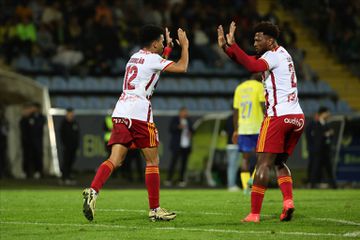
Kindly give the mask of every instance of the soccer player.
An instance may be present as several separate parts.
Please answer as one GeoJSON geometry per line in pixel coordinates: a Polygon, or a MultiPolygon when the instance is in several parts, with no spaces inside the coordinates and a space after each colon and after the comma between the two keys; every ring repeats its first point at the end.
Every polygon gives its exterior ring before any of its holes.
{"type": "Polygon", "coordinates": [[[179,28],[177,31],[178,37],[177,43],[181,46],[181,58],[176,62],[170,61],[166,59],[170,54],[173,43],[167,28],[165,30],[165,34],[167,45],[164,49],[164,32],[162,28],[151,25],[146,25],[141,29],[140,38],[140,42],[142,49],[132,55],[126,66],[126,70],[123,85],[123,92],[118,100],[112,115],[113,125],[114,125],[108,145],[111,146],[111,154],[109,158],[100,165],[90,187],[83,191],[84,202],[83,205],[83,212],[86,218],[91,221],[94,217],[96,199],[100,190],[111,174],[114,169],[121,166],[130,147],[134,146],[141,149],[146,161],[145,180],[148,192],[149,208],[149,217],[150,221],[163,220],[169,221],[175,219],[176,214],[160,207],[159,200],[159,192],[160,184],[158,146],[159,142],[157,129],[153,121],[152,109],[150,100],[154,90],[158,82],[160,73],[164,71],[178,73],[187,71],[189,55],[188,52],[189,43],[185,31],[179,28]],[[163,57],[159,56],[163,53],[163,57]]]}
{"type": "Polygon", "coordinates": [[[297,80],[295,72],[294,63],[288,52],[282,47],[278,45],[277,40],[279,33],[278,27],[270,22],[260,22],[255,27],[254,46],[258,56],[249,56],[236,44],[234,36],[236,26],[233,21],[225,38],[223,27],[220,25],[217,30],[218,34],[218,43],[232,60],[242,65],[250,72],[261,72],[265,91],[265,98],[266,114],[262,124],[256,148],[258,154],[257,159],[256,172],[251,194],[251,211],[249,215],[241,221],[246,222],[259,222],[261,209],[265,191],[269,181],[269,177],[270,169],[275,167],[278,183],[283,196],[283,210],[280,216],[280,221],[287,221],[291,220],[294,210],[294,206],[292,190],[292,179],[290,171],[286,164],[287,159],[292,153],[303,131],[305,121],[303,112],[299,104],[297,90],[297,80]]]}
{"type": "Polygon", "coordinates": [[[241,173],[240,175],[244,194],[249,194],[249,188],[252,184],[252,180],[250,176],[250,157],[255,151],[256,146],[260,129],[264,116],[264,104],[265,100],[264,95],[264,89],[262,83],[258,81],[262,79],[260,74],[252,74],[251,78],[238,85],[234,93],[233,106],[234,110],[233,119],[234,128],[233,139],[233,143],[238,145],[238,151],[242,153],[241,173]]]}

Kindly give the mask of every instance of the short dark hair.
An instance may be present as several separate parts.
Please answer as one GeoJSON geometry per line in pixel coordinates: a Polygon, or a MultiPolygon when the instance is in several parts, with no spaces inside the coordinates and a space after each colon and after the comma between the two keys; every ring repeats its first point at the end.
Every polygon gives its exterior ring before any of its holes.
{"type": "Polygon", "coordinates": [[[318,114],[323,114],[321,113],[329,112],[329,108],[328,108],[324,106],[320,106],[318,110],[318,114]]]}
{"type": "Polygon", "coordinates": [[[274,24],[269,21],[263,21],[255,25],[254,29],[254,33],[261,32],[263,32],[264,35],[267,35],[274,38],[274,39],[278,39],[280,32],[280,31],[277,25],[274,24]]]}
{"type": "Polygon", "coordinates": [[[152,25],[146,25],[141,28],[140,33],[139,40],[141,47],[145,47],[150,46],[150,44],[154,41],[158,40],[163,33],[164,35],[164,29],[158,26],[152,25]]]}

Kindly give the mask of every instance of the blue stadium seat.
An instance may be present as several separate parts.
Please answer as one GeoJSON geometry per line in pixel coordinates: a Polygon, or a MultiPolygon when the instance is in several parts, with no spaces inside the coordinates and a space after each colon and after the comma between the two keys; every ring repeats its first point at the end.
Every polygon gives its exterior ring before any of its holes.
{"type": "Polygon", "coordinates": [[[194,111],[198,110],[198,108],[197,101],[193,98],[186,97],[185,99],[184,97],[184,106],[189,110],[194,111]]]}
{"type": "Polygon", "coordinates": [[[198,59],[196,59],[190,62],[189,72],[194,73],[203,73],[207,72],[207,68],[203,61],[198,59]]]}
{"type": "Polygon", "coordinates": [[[319,93],[322,93],[329,94],[334,92],[330,86],[325,82],[320,80],[320,81],[317,82],[317,88],[319,93]]]}
{"type": "Polygon", "coordinates": [[[100,88],[100,82],[98,78],[92,77],[87,77],[83,80],[85,80],[84,90],[88,91],[99,90],[100,88]]]}
{"type": "Polygon", "coordinates": [[[53,76],[51,80],[50,89],[56,91],[64,91],[68,89],[68,83],[66,79],[61,76],[53,76]]]}
{"type": "Polygon", "coordinates": [[[19,57],[14,60],[13,64],[12,64],[15,69],[25,71],[33,71],[34,69],[32,64],[30,60],[27,56],[23,55],[20,55],[19,57]]]}
{"type": "Polygon", "coordinates": [[[171,97],[167,99],[167,110],[179,110],[183,105],[183,100],[180,98],[171,97]]]}
{"type": "Polygon", "coordinates": [[[210,79],[210,91],[213,92],[222,92],[220,93],[226,92],[226,80],[224,79],[219,79],[213,78],[215,79],[210,79]]]}
{"type": "Polygon", "coordinates": [[[199,98],[198,101],[198,106],[199,110],[206,111],[210,111],[214,110],[214,105],[212,100],[208,98],[199,98]]]}
{"type": "Polygon", "coordinates": [[[200,92],[210,92],[210,84],[209,80],[201,78],[198,78],[194,80],[194,87],[193,91],[200,92]]]}
{"type": "Polygon", "coordinates": [[[226,111],[232,109],[231,106],[233,105],[230,105],[226,98],[217,98],[214,100],[215,110],[224,111],[226,111]]]}
{"type": "Polygon", "coordinates": [[[114,109],[118,99],[118,97],[105,97],[102,102],[103,103],[103,107],[101,108],[105,109],[109,109],[113,110],[114,109]]]}
{"type": "Polygon", "coordinates": [[[114,64],[113,65],[111,70],[113,74],[117,74],[118,73],[123,72],[125,71],[125,67],[127,62],[126,60],[122,58],[117,58],[119,59],[116,59],[114,64]]]}
{"type": "Polygon", "coordinates": [[[167,103],[165,99],[161,97],[153,97],[151,101],[152,105],[152,109],[155,110],[166,110],[167,108],[167,103]]]}
{"type": "Polygon", "coordinates": [[[102,100],[100,97],[89,97],[87,100],[87,108],[90,109],[103,109],[103,105],[102,100]]]}
{"type": "Polygon", "coordinates": [[[314,82],[310,81],[303,81],[302,84],[303,82],[302,89],[303,93],[308,94],[312,94],[317,93],[318,90],[316,84],[314,82]]]}
{"type": "Polygon", "coordinates": [[[71,106],[76,109],[88,109],[88,107],[87,100],[85,98],[81,97],[74,97],[70,98],[70,106],[71,106]]]}
{"type": "Polygon", "coordinates": [[[350,107],[347,102],[346,102],[342,100],[338,100],[336,106],[336,111],[339,113],[343,113],[343,114],[347,113],[351,113],[352,111],[350,107]]]}
{"type": "Polygon", "coordinates": [[[45,86],[49,88],[50,86],[50,81],[49,77],[45,76],[36,76],[35,79],[37,82],[44,86],[45,86]]]}
{"type": "Polygon", "coordinates": [[[233,93],[238,85],[239,85],[240,81],[241,80],[235,79],[230,79],[226,80],[226,86],[225,84],[226,92],[231,93],[233,93]]]}
{"type": "Polygon", "coordinates": [[[317,112],[320,106],[319,101],[317,100],[305,100],[300,103],[302,108],[305,113],[305,114],[309,114],[311,115],[317,112]]]}
{"type": "Polygon", "coordinates": [[[194,80],[189,78],[180,78],[178,81],[178,88],[177,90],[181,92],[193,92],[195,88],[194,84],[194,80]]]}
{"type": "Polygon", "coordinates": [[[59,108],[67,108],[72,106],[72,105],[69,100],[69,98],[65,97],[55,97],[51,99],[52,101],[52,107],[59,108]]]}
{"type": "Polygon", "coordinates": [[[118,92],[120,96],[121,91],[122,93],[123,85],[123,76],[118,76],[120,77],[116,77],[114,81],[115,81],[114,84],[114,88],[112,92],[118,92]]]}
{"type": "Polygon", "coordinates": [[[77,76],[71,76],[68,80],[68,89],[71,90],[76,90],[78,91],[83,90],[84,86],[84,80],[77,76]]]}
{"type": "Polygon", "coordinates": [[[320,106],[324,106],[328,108],[330,111],[331,112],[336,112],[337,110],[336,111],[336,106],[334,102],[330,99],[325,99],[321,101],[320,102],[320,106]]]}
{"type": "Polygon", "coordinates": [[[157,87],[157,91],[162,92],[174,92],[178,91],[179,87],[178,82],[176,79],[172,78],[160,78],[157,87]]]}
{"type": "Polygon", "coordinates": [[[115,89],[116,82],[114,78],[106,77],[101,77],[99,81],[99,88],[100,86],[99,90],[108,91],[113,91],[111,90],[115,89]]]}

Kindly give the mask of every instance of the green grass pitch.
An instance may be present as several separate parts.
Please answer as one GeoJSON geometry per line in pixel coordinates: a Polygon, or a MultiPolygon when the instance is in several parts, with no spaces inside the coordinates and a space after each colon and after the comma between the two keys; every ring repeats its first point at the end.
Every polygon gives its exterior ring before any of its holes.
{"type": "Polygon", "coordinates": [[[53,190],[45,189],[13,190],[1,189],[0,194],[0,239],[63,239],[167,239],[290,239],[360,239],[360,190],[294,190],[296,209],[293,220],[289,222],[279,222],[279,217],[282,207],[280,190],[271,189],[266,192],[263,207],[261,224],[239,222],[249,211],[250,196],[244,196],[241,192],[229,192],[217,189],[169,190],[165,189],[161,191],[161,206],[177,212],[177,218],[170,222],[149,222],[147,218],[147,194],[145,189],[133,190],[112,190],[104,189],[99,196],[97,203],[97,210],[94,222],[88,222],[82,215],[82,189],[65,189],[53,190]]]}

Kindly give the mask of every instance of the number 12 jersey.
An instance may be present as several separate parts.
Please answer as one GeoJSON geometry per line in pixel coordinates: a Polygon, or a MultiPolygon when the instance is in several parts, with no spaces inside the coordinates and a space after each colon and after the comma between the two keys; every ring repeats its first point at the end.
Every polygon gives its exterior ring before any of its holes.
{"type": "Polygon", "coordinates": [[[123,91],[118,100],[112,115],[112,117],[119,118],[127,118],[150,122],[153,123],[153,117],[150,99],[154,91],[159,80],[160,73],[166,69],[170,65],[175,62],[163,58],[158,54],[143,50],[141,50],[132,55],[126,66],[123,83],[123,91]]]}

